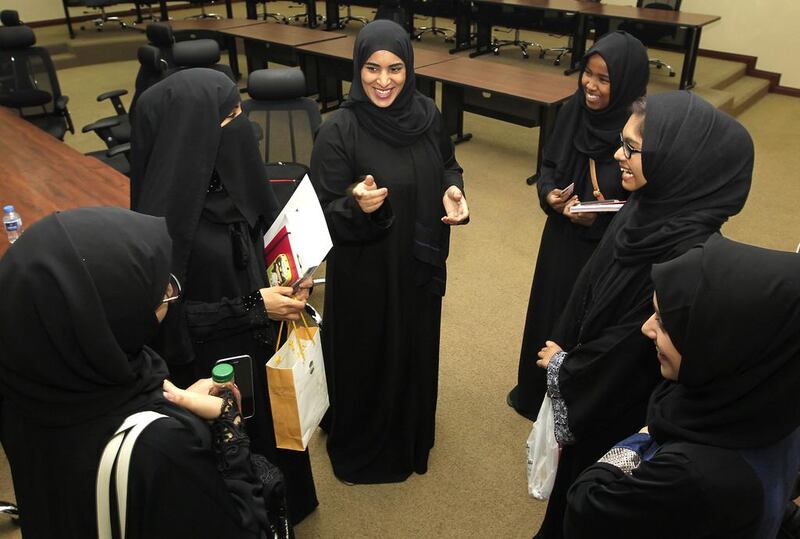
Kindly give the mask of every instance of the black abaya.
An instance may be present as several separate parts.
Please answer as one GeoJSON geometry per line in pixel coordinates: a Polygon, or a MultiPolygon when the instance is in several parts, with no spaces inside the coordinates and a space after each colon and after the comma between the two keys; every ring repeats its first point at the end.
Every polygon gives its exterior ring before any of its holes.
{"type": "Polygon", "coordinates": [[[547,217],[540,243],[531,289],[519,361],[517,385],[510,395],[511,403],[518,412],[532,419],[536,417],[546,390],[545,374],[535,363],[538,351],[551,336],[559,316],[566,304],[573,286],[581,270],[596,248],[614,214],[598,214],[594,223],[589,227],[571,222],[567,217],[554,211],[545,198],[554,188],[562,189],[574,181],[576,194],[581,201],[595,200],[588,159],[595,159],[598,185],[605,199],[626,199],[628,194],[622,187],[619,165],[612,157],[619,146],[619,133],[627,120],[631,103],[645,94],[649,72],[648,59],[644,46],[635,38],[623,32],[614,32],[603,37],[583,56],[584,65],[594,53],[603,58],[609,70],[611,94],[608,107],[598,111],[586,107],[580,72],[577,91],[559,114],[554,134],[543,156],[542,170],[537,185],[539,202],[547,217]]]}
{"type": "Polygon", "coordinates": [[[264,181],[264,167],[248,119],[242,114],[223,127],[219,124],[239,102],[238,89],[226,76],[209,69],[192,69],[176,73],[146,91],[138,102],[133,136],[132,199],[136,211],[165,216],[174,241],[172,270],[182,283],[184,299],[171,307],[156,343],[174,374],[186,381],[208,377],[216,360],[237,355],[252,356],[256,416],[246,421],[253,448],[279,467],[285,476],[290,519],[295,524],[313,511],[317,503],[308,453],[276,448],[264,366],[274,352],[277,323],[268,318],[259,290],[267,287],[262,251],[267,220],[276,214],[276,202],[264,181]]]}
{"type": "Polygon", "coordinates": [[[538,538],[561,538],[567,491],[580,472],[603,455],[613,444],[644,426],[648,397],[660,379],[658,365],[651,360],[652,346],[639,328],[650,315],[653,287],[649,274],[652,264],[671,260],[717,231],[727,218],[739,212],[747,199],[752,175],[753,149],[749,135],[741,125],[700,98],[687,92],[669,92],[648,98],[643,137],[642,165],[647,183],[631,197],[613,221],[597,249],[581,273],[551,339],[567,353],[550,361],[548,368],[548,392],[553,398],[557,435],[563,443],[556,480],[538,538]]]}
{"type": "Polygon", "coordinates": [[[84,208],[49,216],[34,224],[0,261],[0,279],[4,292],[0,308],[0,386],[3,394],[2,429],[21,514],[22,531],[26,538],[96,537],[95,483],[100,456],[109,438],[128,415],[149,409],[171,416],[152,423],[137,441],[131,460],[127,512],[127,538],[140,539],[165,536],[207,538],[229,537],[258,538],[268,526],[261,484],[250,469],[248,447],[242,444],[235,455],[226,457],[226,468],[218,470],[208,424],[164,399],[161,385],[168,372],[163,360],[144,344],[158,329],[155,310],[161,302],[168,278],[171,243],[163,220],[116,208],[84,208]]]}
{"type": "Polygon", "coordinates": [[[311,177],[321,201],[335,243],[326,265],[325,318],[322,339],[331,399],[328,421],[328,452],[337,478],[354,483],[380,483],[404,481],[412,472],[425,473],[434,438],[437,397],[441,303],[445,287],[445,264],[449,242],[449,227],[440,221],[445,214],[441,198],[451,185],[463,190],[461,171],[456,161],[452,144],[442,129],[441,117],[431,101],[413,90],[413,51],[406,31],[390,21],[375,21],[360,32],[355,49],[354,88],[347,106],[332,115],[321,127],[312,154],[311,177]],[[376,50],[390,50],[403,60],[407,74],[404,88],[390,107],[383,109],[373,106],[360,88],[360,65],[376,50]],[[378,187],[387,187],[390,194],[378,212],[364,214],[348,189],[366,174],[372,174],[378,187]]]}

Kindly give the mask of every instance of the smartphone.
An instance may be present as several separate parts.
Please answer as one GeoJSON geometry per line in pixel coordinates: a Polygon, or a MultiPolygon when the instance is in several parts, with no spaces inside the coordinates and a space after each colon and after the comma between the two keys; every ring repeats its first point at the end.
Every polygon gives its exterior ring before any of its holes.
{"type": "Polygon", "coordinates": [[[241,355],[217,360],[215,364],[227,363],[232,365],[234,370],[234,378],[236,385],[239,389],[241,396],[241,416],[246,419],[254,416],[254,390],[253,381],[252,358],[248,355],[241,355]]]}
{"type": "Polygon", "coordinates": [[[565,198],[569,198],[572,194],[574,190],[575,185],[574,182],[572,182],[562,190],[560,196],[562,199],[565,198]]]}

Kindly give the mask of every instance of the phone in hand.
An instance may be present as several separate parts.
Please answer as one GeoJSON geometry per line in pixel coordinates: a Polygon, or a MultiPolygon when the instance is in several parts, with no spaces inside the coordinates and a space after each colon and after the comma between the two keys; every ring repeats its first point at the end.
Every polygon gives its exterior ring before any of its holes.
{"type": "Polygon", "coordinates": [[[248,355],[241,355],[217,360],[216,364],[226,363],[232,365],[234,372],[234,380],[236,385],[239,389],[241,396],[241,416],[246,419],[254,416],[255,411],[254,406],[254,392],[252,362],[252,358],[248,355]]]}

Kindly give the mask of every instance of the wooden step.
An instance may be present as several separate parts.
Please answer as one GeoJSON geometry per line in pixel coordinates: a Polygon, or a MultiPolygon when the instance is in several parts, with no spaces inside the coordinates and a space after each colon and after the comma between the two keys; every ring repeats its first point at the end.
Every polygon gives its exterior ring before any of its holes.
{"type": "Polygon", "coordinates": [[[725,91],[729,92],[734,96],[733,111],[734,116],[739,114],[748,108],[762,97],[768,93],[769,89],[769,81],[765,79],[746,76],[725,87],[725,91]]]}

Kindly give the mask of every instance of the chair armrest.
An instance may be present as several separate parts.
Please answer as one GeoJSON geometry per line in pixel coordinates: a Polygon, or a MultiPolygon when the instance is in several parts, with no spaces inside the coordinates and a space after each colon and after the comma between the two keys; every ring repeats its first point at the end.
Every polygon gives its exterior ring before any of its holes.
{"type": "Polygon", "coordinates": [[[62,111],[62,112],[66,110],[69,99],[69,97],[64,95],[62,95],[55,100],[54,105],[56,109],[57,110],[62,111]]]}
{"type": "Polygon", "coordinates": [[[115,97],[119,97],[128,94],[128,91],[123,89],[119,89],[113,90],[100,94],[96,98],[98,102],[115,97]]]}
{"type": "Polygon", "coordinates": [[[120,125],[120,117],[107,117],[87,125],[83,127],[81,131],[85,133],[102,129],[106,129],[120,125]]]}
{"type": "Polygon", "coordinates": [[[109,149],[105,154],[109,157],[113,157],[120,154],[130,152],[131,148],[130,142],[121,144],[109,149]]]}

